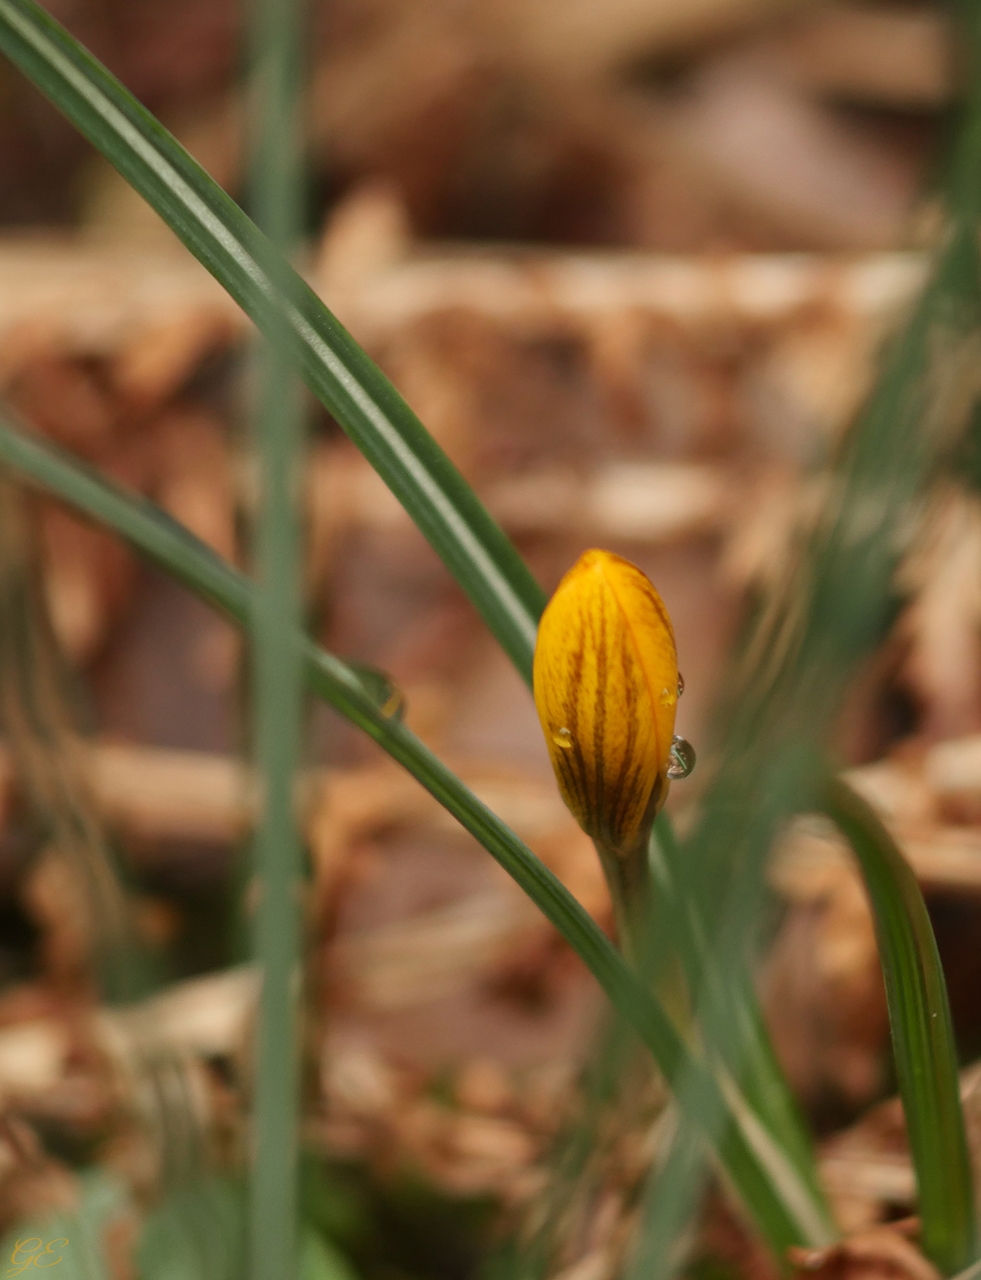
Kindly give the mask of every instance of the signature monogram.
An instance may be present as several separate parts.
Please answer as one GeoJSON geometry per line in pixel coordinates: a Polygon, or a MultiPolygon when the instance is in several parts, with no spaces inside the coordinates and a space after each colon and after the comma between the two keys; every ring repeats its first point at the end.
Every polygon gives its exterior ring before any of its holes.
{"type": "Polygon", "coordinates": [[[5,1277],[12,1278],[18,1276],[29,1267],[48,1268],[56,1265],[62,1261],[63,1255],[59,1253],[57,1257],[53,1256],[59,1250],[67,1246],[70,1241],[66,1238],[55,1238],[45,1243],[38,1237],[17,1240],[9,1260],[15,1265],[5,1272],[5,1277]]]}

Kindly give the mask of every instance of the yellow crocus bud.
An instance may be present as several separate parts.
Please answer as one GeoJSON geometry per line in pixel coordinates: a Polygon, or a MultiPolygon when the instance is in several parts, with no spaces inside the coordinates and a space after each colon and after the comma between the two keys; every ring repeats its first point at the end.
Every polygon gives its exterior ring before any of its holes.
{"type": "Polygon", "coordinates": [[[540,622],[534,661],[534,698],[562,796],[581,826],[598,844],[623,856],[645,840],[654,817],[666,798],[679,682],[676,649],[672,625],[660,596],[646,576],[630,562],[608,551],[588,550],[561,581],[540,622]]]}

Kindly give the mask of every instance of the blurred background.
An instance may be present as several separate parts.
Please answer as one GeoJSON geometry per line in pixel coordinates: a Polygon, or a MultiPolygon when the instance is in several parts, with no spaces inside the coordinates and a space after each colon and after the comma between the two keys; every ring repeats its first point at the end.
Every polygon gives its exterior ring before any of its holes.
{"type": "MultiPolygon", "coordinates": [[[[952,22],[942,5],[763,0],[311,0],[304,273],[394,382],[506,529],[548,591],[586,546],[610,547],[649,573],[673,614],[685,687],[678,728],[710,761],[713,707],[740,620],[785,573],[841,437],[876,377],[876,349],[915,297],[938,224],[934,194],[958,84],[952,22]]],[[[84,1213],[106,1274],[132,1277],[134,1242],[188,1169],[234,1178],[241,1167],[255,974],[248,964],[249,737],[242,644],[230,627],[176,584],[56,504],[8,492],[0,583],[0,1071],[0,1233],[52,1214],[84,1213]],[[99,949],[110,927],[91,888],[112,865],[142,957],[111,997],[99,949]],[[53,802],[75,821],[51,822],[53,802]]],[[[602,1013],[602,999],[585,970],[488,856],[367,740],[317,705],[307,719],[305,788],[309,1005],[305,1035],[304,1203],[339,1276],[400,1280],[489,1277],[508,1241],[531,1229],[602,1013]]],[[[32,426],[161,505],[222,555],[246,567],[253,491],[244,421],[249,326],[232,302],[60,114],[5,62],[0,68],[0,377],[6,398],[32,426]]],[[[610,909],[595,853],[558,800],[530,696],[422,536],[324,411],[312,405],[304,488],[306,605],[313,633],[334,653],[387,671],[405,696],[407,721],[534,849],[605,925],[610,909]]],[[[852,690],[836,748],[911,857],[934,915],[965,1060],[981,1051],[981,660],[981,508],[971,486],[947,485],[903,571],[896,626],[852,690]]],[[[771,944],[761,980],[777,1046],[822,1141],[822,1168],[844,1226],[855,1231],[909,1212],[914,1188],[892,1089],[886,1014],[871,923],[852,864],[826,832],[799,827],[774,858],[771,944]]],[[[236,198],[244,198],[246,158],[241,6],[220,0],[50,0],[47,7],[133,91],[236,198]]],[[[593,1280],[619,1275],[650,1150],[642,1124],[610,1146],[557,1250],[551,1274],[593,1280]]],[[[716,1196],[691,1244],[692,1274],[763,1274],[743,1227],[716,1196]]],[[[668,802],[683,830],[698,797],[698,772],[668,802]]]]}

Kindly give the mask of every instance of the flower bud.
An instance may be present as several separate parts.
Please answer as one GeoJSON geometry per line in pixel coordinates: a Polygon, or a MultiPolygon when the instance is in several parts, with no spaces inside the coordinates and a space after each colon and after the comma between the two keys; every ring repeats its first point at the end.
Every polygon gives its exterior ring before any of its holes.
{"type": "Polygon", "coordinates": [[[534,661],[534,697],[562,797],[584,830],[602,846],[625,855],[645,839],[654,816],[666,798],[679,680],[674,634],[665,606],[652,584],[636,566],[609,551],[587,550],[560,583],[540,621],[534,661]]]}

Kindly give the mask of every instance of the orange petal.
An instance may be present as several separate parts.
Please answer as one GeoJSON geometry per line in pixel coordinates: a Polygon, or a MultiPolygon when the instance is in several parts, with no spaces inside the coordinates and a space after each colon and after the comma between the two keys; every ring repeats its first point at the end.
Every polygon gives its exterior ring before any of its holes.
{"type": "Polygon", "coordinates": [[[677,659],[673,630],[662,599],[644,574],[628,561],[607,551],[589,550],[564,577],[541,618],[534,661],[534,696],[558,783],[566,803],[589,836],[623,853],[645,838],[652,819],[668,793],[667,771],[674,727],[678,685],[677,659]]]}

